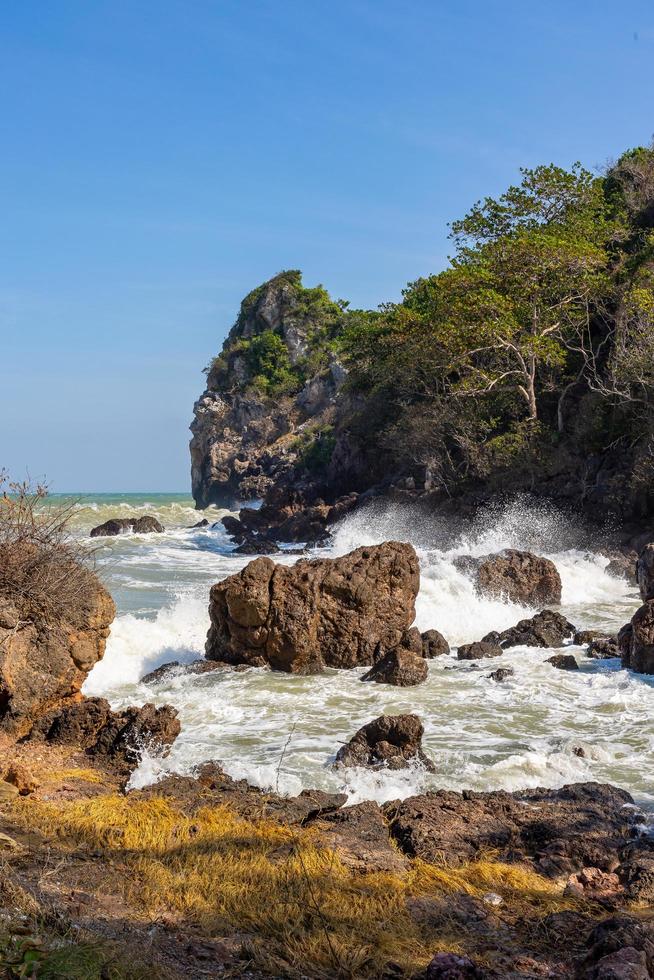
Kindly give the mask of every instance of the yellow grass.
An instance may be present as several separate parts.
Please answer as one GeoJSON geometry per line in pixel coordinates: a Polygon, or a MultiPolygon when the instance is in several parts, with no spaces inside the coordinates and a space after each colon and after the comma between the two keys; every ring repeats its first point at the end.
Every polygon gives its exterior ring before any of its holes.
{"type": "Polygon", "coordinates": [[[406,874],[352,872],[308,830],[297,831],[268,820],[245,820],[223,806],[204,808],[191,816],[183,815],[166,799],[136,800],[111,794],[88,801],[56,804],[21,799],[13,807],[30,826],[58,835],[63,847],[82,841],[125,863],[131,872],[127,900],[153,917],[172,911],[212,935],[239,932],[256,966],[278,975],[322,977],[378,977],[389,960],[399,964],[408,972],[421,969],[438,949],[461,950],[467,939],[461,925],[447,915],[453,894],[462,894],[479,898],[491,890],[503,896],[505,908],[527,920],[541,918],[549,912],[576,905],[561,894],[561,889],[525,868],[492,861],[477,861],[456,869],[440,868],[416,861],[406,874]],[[410,915],[407,900],[429,899],[436,913],[424,919],[410,915]]]}

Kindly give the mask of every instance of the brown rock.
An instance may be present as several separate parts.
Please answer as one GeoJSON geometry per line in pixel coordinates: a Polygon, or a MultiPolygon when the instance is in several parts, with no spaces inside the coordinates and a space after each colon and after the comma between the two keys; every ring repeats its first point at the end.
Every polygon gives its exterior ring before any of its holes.
{"type": "Polygon", "coordinates": [[[31,771],[25,766],[19,763],[12,763],[4,776],[4,781],[15,786],[21,796],[26,796],[38,789],[40,784],[31,771]]]}
{"type": "Polygon", "coordinates": [[[145,675],[140,679],[140,683],[149,684],[155,683],[177,675],[200,675],[217,671],[229,671],[233,669],[230,665],[204,659],[199,659],[187,664],[181,664],[177,661],[173,661],[163,664],[157,668],[145,675]]]}
{"type": "Polygon", "coordinates": [[[319,835],[321,840],[336,851],[343,863],[356,870],[366,872],[391,872],[400,873],[406,869],[408,861],[395,847],[389,836],[387,824],[379,806],[373,800],[364,802],[336,810],[312,822],[311,826],[319,835]]]}
{"type": "Polygon", "coordinates": [[[620,657],[620,651],[618,642],[616,637],[603,636],[593,639],[589,644],[586,653],[587,656],[593,659],[610,659],[620,657]]]}
{"type": "Polygon", "coordinates": [[[431,659],[438,656],[449,654],[450,650],[449,644],[439,631],[434,629],[429,629],[421,634],[423,656],[427,659],[431,659]]]}
{"type": "Polygon", "coordinates": [[[107,536],[116,536],[131,531],[138,534],[153,533],[162,533],[165,529],[156,518],[149,515],[145,515],[139,518],[118,518],[110,519],[102,524],[93,528],[90,533],[90,537],[107,536]]]}
{"type": "Polygon", "coordinates": [[[76,697],[90,670],[103,656],[110,626],[116,612],[112,598],[95,576],[89,575],[86,594],[82,597],[74,621],[46,622],[36,615],[32,618],[22,617],[1,596],[0,639],[0,728],[18,737],[27,733],[40,715],[76,697]]]}
{"type": "Polygon", "coordinates": [[[561,579],[554,563],[548,559],[533,554],[512,549],[508,549],[503,552],[481,560],[476,575],[476,582],[478,590],[482,595],[493,598],[503,598],[509,601],[528,606],[540,606],[551,603],[559,603],[561,599],[561,579]]]}
{"type": "Polygon", "coordinates": [[[464,660],[478,659],[502,656],[504,651],[498,644],[485,641],[480,641],[461,645],[457,651],[457,659],[464,660]]]}
{"type": "Polygon", "coordinates": [[[425,980],[483,980],[488,975],[468,957],[446,952],[440,952],[432,958],[424,974],[425,980]]]}
{"type": "Polygon", "coordinates": [[[419,569],[417,557],[411,545],[387,541],[379,546],[361,548],[341,558],[301,560],[291,567],[274,564],[268,557],[256,559],[240,572],[213,586],[211,590],[210,609],[211,626],[207,637],[206,654],[208,659],[235,664],[268,663],[273,669],[296,673],[309,673],[327,666],[341,668],[373,664],[379,653],[394,649],[403,639],[415,616],[415,600],[419,586],[419,569]]]}
{"type": "Polygon", "coordinates": [[[493,680],[497,682],[502,682],[510,677],[514,676],[514,669],[509,667],[504,668],[499,668],[491,673],[488,677],[493,680]]]}
{"type": "Polygon", "coordinates": [[[616,873],[603,871],[597,868],[584,868],[579,872],[570,876],[566,885],[564,894],[579,898],[585,898],[591,901],[596,901],[614,903],[619,900],[624,890],[616,873]]]}
{"type": "Polygon", "coordinates": [[[639,589],[643,603],[654,598],[654,542],[650,542],[643,548],[638,557],[636,565],[636,576],[639,589]]]}
{"type": "Polygon", "coordinates": [[[500,861],[527,862],[540,873],[553,877],[575,873],[589,866],[612,872],[619,862],[618,856],[642,817],[635,811],[624,806],[632,800],[626,792],[604,784],[583,783],[569,785],[557,790],[538,789],[512,793],[501,792],[481,793],[466,791],[462,794],[443,790],[385,804],[382,809],[389,820],[391,833],[405,854],[431,862],[457,866],[491,851],[496,852],[500,861]]]}
{"type": "Polygon", "coordinates": [[[555,668],[568,671],[573,670],[578,670],[579,666],[574,656],[562,654],[558,654],[546,659],[545,662],[550,663],[555,668]]]}
{"type": "Polygon", "coordinates": [[[399,646],[387,654],[362,676],[361,681],[389,684],[404,687],[417,685],[424,682],[429,674],[427,664],[422,654],[406,648],[399,646]]]}
{"type": "Polygon", "coordinates": [[[435,772],[435,766],[422,750],[423,725],[418,716],[413,714],[392,716],[383,715],[359,729],[349,742],[340,748],[336,756],[336,762],[344,766],[358,766],[376,769],[384,767],[395,770],[405,768],[413,761],[419,761],[431,772],[435,772]]]}
{"type": "Polygon", "coordinates": [[[501,632],[494,631],[483,637],[483,642],[497,643],[504,649],[515,646],[531,646],[549,648],[559,647],[575,633],[575,626],[559,613],[546,609],[537,614],[533,617],[519,621],[515,626],[501,632]]]}
{"type": "Polygon", "coordinates": [[[647,967],[647,958],[644,952],[631,947],[625,947],[600,959],[595,965],[592,971],[587,974],[588,980],[651,980],[652,974],[647,967]]]}
{"type": "Polygon", "coordinates": [[[632,618],[631,623],[622,628],[618,636],[618,644],[622,658],[622,665],[640,673],[654,674],[654,600],[647,600],[637,611],[632,618]]]}

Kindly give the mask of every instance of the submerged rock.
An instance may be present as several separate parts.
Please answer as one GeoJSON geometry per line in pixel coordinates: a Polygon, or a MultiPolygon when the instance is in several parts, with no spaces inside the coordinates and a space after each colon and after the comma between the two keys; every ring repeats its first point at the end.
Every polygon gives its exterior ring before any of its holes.
{"type": "Polygon", "coordinates": [[[206,645],[206,658],[233,664],[270,665],[273,669],[296,673],[308,673],[321,670],[324,666],[340,668],[370,665],[402,642],[415,616],[415,601],[419,586],[419,565],[413,546],[398,542],[387,542],[381,545],[361,548],[341,558],[300,560],[293,566],[277,565],[265,557],[255,559],[240,572],[212,586],[209,609],[211,622],[206,645]]]}
{"type": "Polygon", "coordinates": [[[513,676],[515,672],[513,668],[509,667],[499,668],[491,673],[488,677],[496,682],[502,682],[507,679],[513,676]]]}
{"type": "Polygon", "coordinates": [[[545,609],[533,617],[519,621],[515,626],[501,632],[494,631],[486,635],[482,642],[494,643],[504,648],[516,646],[531,646],[549,648],[554,648],[562,646],[565,640],[570,638],[575,632],[575,627],[560,613],[545,609]]]}
{"type": "Polygon", "coordinates": [[[182,664],[177,661],[172,661],[164,664],[143,676],[140,680],[140,683],[149,684],[156,683],[174,675],[199,675],[216,671],[229,671],[233,669],[230,665],[204,659],[199,659],[187,664],[182,664]]]}
{"type": "Polygon", "coordinates": [[[546,659],[545,662],[549,663],[555,668],[563,670],[578,670],[579,666],[575,657],[571,655],[562,654],[558,654],[546,659]]]}
{"type": "Polygon", "coordinates": [[[130,532],[141,534],[150,533],[162,533],[165,529],[156,518],[148,515],[137,518],[113,518],[93,528],[90,533],[90,537],[109,536],[114,536],[130,532]]]}
{"type": "Polygon", "coordinates": [[[349,742],[340,748],[336,756],[336,762],[344,766],[355,767],[400,769],[405,768],[413,761],[419,761],[431,772],[435,772],[435,766],[422,750],[422,740],[424,729],[420,718],[414,714],[392,716],[383,715],[359,729],[349,742]]]}

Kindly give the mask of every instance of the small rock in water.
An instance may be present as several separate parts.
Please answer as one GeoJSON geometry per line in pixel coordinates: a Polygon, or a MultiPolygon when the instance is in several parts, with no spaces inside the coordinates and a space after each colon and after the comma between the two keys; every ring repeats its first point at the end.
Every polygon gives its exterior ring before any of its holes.
{"type": "Polygon", "coordinates": [[[510,667],[505,667],[503,668],[499,668],[488,675],[488,678],[493,680],[497,682],[502,682],[510,677],[514,676],[514,669],[510,667]]]}
{"type": "Polygon", "coordinates": [[[519,621],[515,626],[501,632],[494,631],[484,636],[482,642],[491,642],[499,644],[503,648],[518,646],[531,646],[549,648],[555,648],[563,645],[564,641],[574,634],[576,628],[564,616],[549,609],[545,609],[531,618],[519,621]]]}
{"type": "Polygon", "coordinates": [[[384,766],[391,769],[406,768],[412,760],[421,762],[429,771],[434,772],[435,766],[422,750],[423,725],[419,717],[413,714],[406,715],[383,715],[359,729],[349,742],[340,748],[336,756],[336,762],[345,766],[358,766],[376,769],[384,766]]]}
{"type": "Polygon", "coordinates": [[[605,636],[593,639],[590,643],[586,652],[587,656],[594,659],[610,659],[619,657],[620,655],[617,638],[605,636]]]}
{"type": "Polygon", "coordinates": [[[574,656],[563,654],[558,654],[546,659],[548,660],[544,661],[553,665],[555,668],[569,671],[574,670],[578,670],[579,666],[574,656]]]}
{"type": "Polygon", "coordinates": [[[417,685],[424,682],[429,674],[426,662],[422,655],[410,650],[399,647],[387,654],[362,676],[361,681],[381,683],[404,687],[417,685]]]}
{"type": "Polygon", "coordinates": [[[478,659],[502,656],[504,651],[498,644],[486,641],[479,641],[459,646],[456,657],[460,660],[478,659]]]}

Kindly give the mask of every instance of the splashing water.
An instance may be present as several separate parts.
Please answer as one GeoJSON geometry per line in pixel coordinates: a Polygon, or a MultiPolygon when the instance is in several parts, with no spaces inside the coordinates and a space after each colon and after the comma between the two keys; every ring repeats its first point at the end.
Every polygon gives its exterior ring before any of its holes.
{"type": "MultiPolygon", "coordinates": [[[[327,671],[322,676],[300,677],[255,670],[237,674],[219,671],[203,675],[169,674],[154,685],[140,684],[140,676],[171,659],[185,663],[202,656],[208,621],[209,586],[242,567],[250,559],[234,555],[223,529],[190,529],[198,518],[189,501],[177,499],[151,510],[167,528],[166,534],[105,539],[97,558],[99,569],[116,599],[119,611],[102,661],[88,677],[84,693],[108,697],[115,707],[147,702],[170,703],[179,709],[182,732],[166,760],[146,756],[131,782],[142,786],[169,771],[187,773],[204,760],[220,760],[230,774],[266,788],[295,793],[308,786],[347,792],[351,800],[400,798],[431,788],[513,789],[591,779],[613,782],[631,791],[641,803],[654,805],[649,776],[654,757],[654,679],[621,670],[618,661],[593,661],[579,648],[570,647],[582,667],[578,672],[558,671],[545,662],[552,650],[515,647],[493,661],[459,662],[453,654],[430,661],[428,681],[414,689],[359,683],[363,670],[327,671]],[[424,749],[436,762],[437,773],[429,776],[419,765],[400,772],[334,771],[332,763],[337,749],[361,726],[382,713],[417,712],[425,725],[424,749]],[[513,666],[515,675],[500,685],[487,678],[497,666],[513,666]]],[[[343,554],[359,546],[391,539],[412,541],[419,555],[422,575],[415,623],[421,629],[437,627],[454,647],[515,623],[538,610],[478,597],[470,580],[452,564],[461,554],[484,555],[509,547],[532,550],[554,560],[563,583],[561,611],[579,627],[614,632],[632,615],[638,603],[636,591],[604,572],[609,559],[599,554],[584,528],[552,508],[524,500],[505,508],[493,508],[460,525],[417,509],[375,505],[351,515],[336,528],[327,556],[343,554]]]]}

